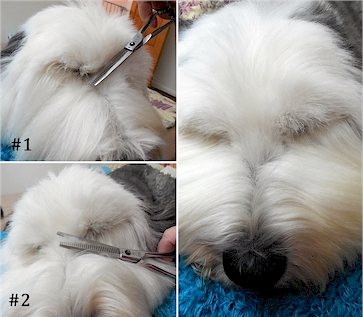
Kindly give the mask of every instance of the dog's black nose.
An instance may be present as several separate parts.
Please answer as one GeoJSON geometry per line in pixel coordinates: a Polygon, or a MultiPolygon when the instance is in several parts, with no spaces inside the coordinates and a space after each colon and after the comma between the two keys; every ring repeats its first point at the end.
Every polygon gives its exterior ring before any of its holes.
{"type": "Polygon", "coordinates": [[[278,282],[285,272],[287,261],[286,256],[278,254],[268,254],[258,253],[254,251],[250,251],[246,253],[240,253],[238,250],[230,249],[223,252],[223,262],[224,270],[229,279],[236,284],[242,287],[263,292],[270,292],[274,285],[278,282]]]}

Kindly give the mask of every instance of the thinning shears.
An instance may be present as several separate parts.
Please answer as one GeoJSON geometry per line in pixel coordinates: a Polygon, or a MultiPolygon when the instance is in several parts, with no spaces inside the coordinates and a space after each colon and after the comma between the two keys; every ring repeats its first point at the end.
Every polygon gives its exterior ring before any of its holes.
{"type": "Polygon", "coordinates": [[[146,23],[138,32],[126,45],[118,54],[116,54],[96,76],[92,81],[93,86],[97,86],[122,64],[126,59],[142,46],[157,35],[170,26],[175,20],[175,16],[170,14],[170,21],[164,25],[147,35],[144,35],[146,31],[152,22],[158,15],[162,15],[170,11],[169,7],[163,10],[153,10],[153,14],[150,18],[146,23]]]}
{"type": "Polygon", "coordinates": [[[124,261],[133,263],[138,264],[154,272],[162,274],[172,278],[176,277],[175,267],[170,270],[174,272],[168,271],[150,263],[143,260],[149,258],[161,258],[168,257],[175,258],[175,253],[165,253],[153,252],[138,250],[134,250],[126,248],[120,248],[113,246],[101,243],[93,240],[82,238],[69,234],[62,232],[57,232],[57,236],[58,235],[64,238],[69,241],[61,241],[59,246],[65,248],[78,250],[106,256],[124,261]]]}

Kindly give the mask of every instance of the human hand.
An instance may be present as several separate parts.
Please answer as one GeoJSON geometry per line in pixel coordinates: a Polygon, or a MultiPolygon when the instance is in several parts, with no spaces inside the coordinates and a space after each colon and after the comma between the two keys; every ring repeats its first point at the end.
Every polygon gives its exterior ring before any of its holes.
{"type": "MultiPolygon", "coordinates": [[[[170,253],[175,251],[176,245],[176,226],[173,226],[166,230],[165,231],[159,243],[158,248],[158,252],[165,253],[170,253]]],[[[172,261],[172,259],[170,258],[165,260],[172,261]]]]}
{"type": "MultiPolygon", "coordinates": [[[[140,17],[143,22],[146,22],[151,16],[153,14],[152,9],[159,11],[166,9],[169,4],[169,8],[174,12],[174,17],[175,15],[176,1],[138,1],[138,9],[140,17]]],[[[170,11],[163,14],[159,15],[161,18],[166,19],[170,19],[171,17],[170,11]]],[[[152,27],[156,28],[157,26],[157,19],[154,19],[151,24],[152,27]]]]}

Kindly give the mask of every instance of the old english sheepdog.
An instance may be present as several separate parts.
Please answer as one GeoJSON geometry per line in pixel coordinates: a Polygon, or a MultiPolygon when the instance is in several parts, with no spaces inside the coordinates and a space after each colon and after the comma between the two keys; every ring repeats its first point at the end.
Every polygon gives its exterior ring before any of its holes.
{"type": "Polygon", "coordinates": [[[128,17],[117,13],[107,14],[100,0],[71,0],[67,4],[48,7],[31,18],[22,26],[20,31],[1,53],[1,140],[3,144],[11,144],[14,138],[27,141],[29,151],[24,150],[16,152],[16,160],[144,160],[157,158],[164,144],[163,137],[165,131],[160,118],[149,102],[146,96],[147,81],[150,75],[151,58],[145,48],[141,48],[100,85],[95,88],[91,83],[93,77],[130,41],[137,31],[128,17]]]}
{"type": "Polygon", "coordinates": [[[281,289],[323,291],[332,274],[354,264],[360,255],[362,248],[362,212],[361,41],[361,21],[352,21],[353,16],[340,15],[340,9],[349,10],[350,2],[262,1],[244,1],[229,4],[213,13],[202,16],[189,28],[180,35],[178,86],[180,104],[179,123],[179,185],[178,189],[180,254],[204,277],[219,281],[227,286],[234,285],[259,291],[281,289]]]}
{"type": "MultiPolygon", "coordinates": [[[[175,225],[175,179],[147,165],[123,167],[113,172],[110,177],[82,166],[76,165],[65,168],[58,176],[52,174],[37,185],[27,191],[15,207],[8,237],[2,248],[2,296],[1,301],[2,315],[7,317],[74,316],[90,317],[111,316],[141,316],[150,317],[154,309],[159,306],[175,284],[175,280],[169,277],[149,270],[139,265],[99,255],[61,248],[59,244],[63,238],[56,235],[58,231],[116,246],[139,250],[155,251],[163,231],[171,226],[175,225]],[[9,297],[13,294],[19,294],[19,305],[9,305],[9,297]],[[29,295],[21,297],[21,293],[29,295]]],[[[149,260],[170,273],[175,269],[173,263],[160,260],[149,260]]]]}

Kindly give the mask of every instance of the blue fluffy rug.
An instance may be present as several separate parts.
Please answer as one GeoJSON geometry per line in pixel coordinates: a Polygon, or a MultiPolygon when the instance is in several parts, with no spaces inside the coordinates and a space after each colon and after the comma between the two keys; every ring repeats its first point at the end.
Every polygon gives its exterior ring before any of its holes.
{"type": "Polygon", "coordinates": [[[171,317],[176,316],[176,293],[174,288],[170,293],[170,295],[165,299],[163,304],[158,308],[156,309],[154,313],[156,317],[171,317]]]}
{"type": "Polygon", "coordinates": [[[14,157],[13,154],[14,154],[10,146],[8,146],[1,144],[1,161],[14,161],[14,157]]]}
{"type": "Polygon", "coordinates": [[[284,317],[290,316],[296,317],[300,316],[323,317],[362,317],[362,262],[360,261],[357,267],[343,274],[337,274],[328,286],[326,291],[321,295],[313,294],[308,297],[305,295],[286,295],[273,298],[262,299],[256,294],[251,291],[243,291],[223,288],[219,283],[207,281],[201,282],[200,277],[195,273],[191,267],[186,265],[181,261],[179,265],[179,317],[219,317],[224,316],[237,317],[269,317],[273,316],[284,317]]]}

